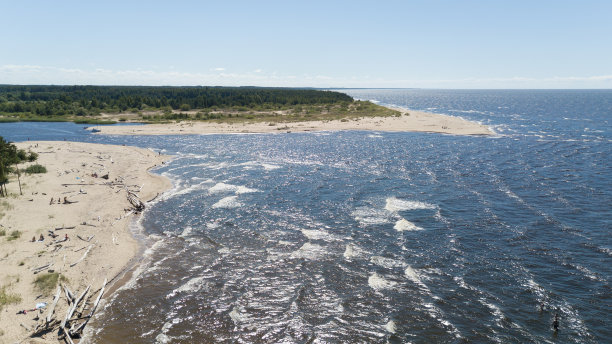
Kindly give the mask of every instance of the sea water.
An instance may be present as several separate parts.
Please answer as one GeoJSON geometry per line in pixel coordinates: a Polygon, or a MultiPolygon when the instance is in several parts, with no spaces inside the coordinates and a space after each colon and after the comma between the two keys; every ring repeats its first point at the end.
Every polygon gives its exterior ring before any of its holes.
{"type": "Polygon", "coordinates": [[[355,97],[385,104],[458,116],[488,125],[498,134],[490,137],[460,136],[421,133],[345,132],[139,137],[89,135],[76,125],[64,123],[0,123],[0,135],[10,140],[63,139],[142,146],[175,155],[175,159],[155,171],[171,179],[174,187],[151,205],[135,229],[143,233],[148,250],[131,280],[111,297],[93,323],[86,340],[91,343],[203,343],[207,342],[278,343],[342,343],[603,342],[612,339],[612,239],[610,235],[612,212],[612,91],[598,90],[519,91],[485,90],[341,90],[355,97]],[[556,312],[560,317],[560,329],[555,334],[550,325],[556,312]]]}

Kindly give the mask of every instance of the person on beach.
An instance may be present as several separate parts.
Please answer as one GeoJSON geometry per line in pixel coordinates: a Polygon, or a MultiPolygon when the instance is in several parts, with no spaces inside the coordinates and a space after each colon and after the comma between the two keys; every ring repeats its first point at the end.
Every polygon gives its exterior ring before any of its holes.
{"type": "Polygon", "coordinates": [[[44,237],[43,234],[40,234],[39,241],[44,241],[44,237]]]}

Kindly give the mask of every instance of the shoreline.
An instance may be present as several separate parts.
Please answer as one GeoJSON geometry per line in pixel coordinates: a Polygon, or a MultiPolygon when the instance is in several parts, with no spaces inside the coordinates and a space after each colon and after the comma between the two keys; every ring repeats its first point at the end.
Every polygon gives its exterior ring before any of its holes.
{"type": "Polygon", "coordinates": [[[118,126],[102,126],[96,127],[96,134],[117,135],[191,135],[214,134],[266,133],[306,132],[329,131],[369,131],[392,132],[413,132],[436,133],[455,135],[488,136],[497,134],[490,127],[458,117],[386,106],[390,109],[399,111],[400,115],[396,117],[363,117],[352,119],[292,122],[242,122],[238,123],[190,121],[160,124],[148,124],[133,126],[126,125],[118,126]]]}
{"type": "MultiPolygon", "coordinates": [[[[31,310],[38,303],[45,302],[50,305],[56,286],[52,284],[50,293],[35,289],[34,280],[48,272],[58,273],[67,278],[66,284],[75,294],[83,292],[87,286],[91,285],[89,296],[95,299],[94,294],[101,286],[106,277],[109,281],[103,297],[107,299],[127,281],[142,259],[142,254],[146,248],[131,228],[132,224],[141,219],[143,214],[131,212],[125,188],[131,190],[145,203],[170,188],[172,183],[167,178],[148,172],[153,168],[167,162],[171,157],[138,147],[61,141],[33,141],[14,144],[20,149],[30,150],[39,154],[38,162],[20,164],[19,169],[31,164],[41,164],[47,168],[47,174],[21,174],[23,195],[19,195],[18,180],[13,176],[7,186],[10,196],[2,199],[4,216],[0,216],[0,230],[6,231],[6,236],[0,238],[0,247],[4,267],[0,275],[0,285],[6,293],[18,297],[17,302],[6,304],[0,313],[0,341],[13,342],[26,340],[38,322],[34,319],[47,317],[47,309],[18,314],[21,310],[31,310]],[[34,274],[32,269],[52,263],[38,274],[34,274]],[[13,240],[9,240],[9,234],[18,231],[19,235],[13,240]],[[51,233],[59,236],[52,239],[51,233]],[[45,241],[37,241],[42,236],[45,241]]],[[[63,294],[55,309],[55,319],[64,318],[68,305],[63,294]]],[[[57,330],[31,341],[54,343],[58,341],[57,330]]]]}

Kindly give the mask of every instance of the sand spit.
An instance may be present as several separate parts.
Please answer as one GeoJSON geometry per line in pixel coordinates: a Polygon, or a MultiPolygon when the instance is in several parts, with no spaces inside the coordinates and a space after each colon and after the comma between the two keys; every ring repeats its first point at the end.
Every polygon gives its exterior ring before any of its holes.
{"type": "MultiPolygon", "coordinates": [[[[45,319],[56,288],[47,294],[35,288],[34,279],[51,271],[59,273],[67,278],[66,284],[74,294],[80,294],[91,284],[90,296],[100,288],[106,277],[110,281],[123,271],[138,252],[139,245],[130,232],[129,225],[135,215],[128,210],[132,207],[127,199],[126,187],[137,195],[143,202],[151,199],[171,186],[168,180],[160,176],[149,174],[147,170],[166,161],[169,156],[160,156],[153,151],[132,147],[70,142],[24,142],[15,144],[21,149],[30,150],[39,154],[37,163],[46,167],[47,173],[41,174],[21,175],[23,195],[19,195],[19,187],[17,179],[13,177],[8,185],[9,197],[1,199],[0,231],[5,233],[0,239],[0,258],[2,266],[0,273],[0,285],[7,295],[16,296],[19,301],[4,306],[0,313],[0,342],[57,343],[57,331],[51,332],[42,337],[28,338],[31,329],[38,323],[36,318],[45,319]],[[48,304],[43,311],[29,311],[44,302],[48,304]],[[42,267],[41,271],[35,274],[36,268],[42,267]],[[27,309],[26,315],[17,313],[27,309]]],[[[60,299],[55,310],[56,318],[63,318],[68,307],[65,297],[60,299]]]]}
{"type": "Polygon", "coordinates": [[[135,126],[100,126],[95,128],[101,130],[100,134],[127,135],[171,135],[249,133],[268,133],[293,132],[356,130],[391,132],[427,132],[457,135],[491,135],[495,134],[490,128],[484,125],[457,117],[395,108],[403,114],[398,117],[373,117],[345,120],[313,121],[282,123],[274,123],[264,122],[250,123],[246,122],[242,123],[187,122],[160,124],[151,124],[135,126]]]}

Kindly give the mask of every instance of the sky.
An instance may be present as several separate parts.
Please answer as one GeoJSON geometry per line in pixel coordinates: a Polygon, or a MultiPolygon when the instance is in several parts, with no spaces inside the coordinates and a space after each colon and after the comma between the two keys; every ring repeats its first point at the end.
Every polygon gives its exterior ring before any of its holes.
{"type": "Polygon", "coordinates": [[[264,0],[242,1],[154,1],[56,1],[0,0],[0,84],[113,85],[173,85],[313,87],[416,88],[612,88],[612,1],[520,0],[434,0],[270,1],[264,0]]]}

